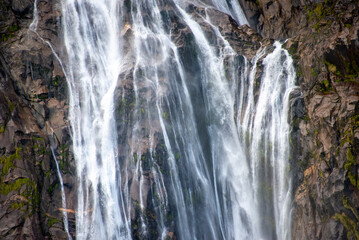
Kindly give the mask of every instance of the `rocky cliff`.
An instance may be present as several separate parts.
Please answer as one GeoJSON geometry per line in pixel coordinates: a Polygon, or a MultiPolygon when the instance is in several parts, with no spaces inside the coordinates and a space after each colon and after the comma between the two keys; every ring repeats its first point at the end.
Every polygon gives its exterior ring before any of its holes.
{"type": "MultiPolygon", "coordinates": [[[[359,239],[358,224],[359,197],[358,193],[359,135],[359,5],[358,1],[317,1],[261,0],[253,1],[239,0],[254,30],[247,27],[238,27],[231,18],[215,11],[210,14],[223,34],[238,53],[253,56],[259,47],[258,41],[270,43],[270,39],[288,40],[285,45],[295,60],[298,83],[302,91],[293,94],[292,105],[292,168],[295,175],[293,239],[359,239]]],[[[61,14],[57,0],[43,0],[37,2],[38,18],[33,21],[34,0],[0,0],[0,167],[1,171],[0,186],[0,239],[66,239],[62,221],[61,189],[54,158],[51,153],[51,148],[55,149],[55,156],[63,176],[71,233],[75,231],[74,213],[76,198],[75,172],[68,119],[68,104],[66,80],[52,48],[61,50],[61,14]]],[[[118,109],[117,118],[125,120],[118,127],[118,131],[126,133],[126,125],[131,119],[133,95],[130,79],[120,85],[117,97],[118,109]]],[[[187,29],[180,24],[172,26],[174,42],[182,49],[190,47],[187,29]]],[[[204,10],[189,6],[194,17],[200,17],[204,10]]],[[[159,140],[156,150],[159,158],[166,153],[159,140]]],[[[133,236],[141,238],[140,231],[134,227],[133,236]]],[[[127,34],[130,42],[132,32],[128,28],[127,34]]],[[[149,205],[148,214],[150,220],[152,213],[149,205]]],[[[136,226],[136,216],[133,216],[133,226],[136,226]]],[[[209,37],[212,30],[207,26],[209,37]]],[[[136,191],[131,194],[135,200],[136,191]]],[[[151,178],[147,176],[149,184],[151,178]]]]}
{"type": "MultiPolygon", "coordinates": [[[[72,155],[70,150],[71,142],[67,117],[68,104],[65,79],[61,69],[48,43],[56,44],[59,12],[55,10],[58,6],[52,1],[38,1],[38,25],[35,21],[31,26],[33,30],[38,29],[37,34],[29,28],[33,20],[34,2],[30,0],[0,1],[0,167],[1,171],[0,184],[0,239],[66,239],[62,224],[61,197],[61,192],[54,158],[51,153],[51,145],[55,151],[57,160],[64,178],[65,190],[69,200],[67,205],[72,209],[74,200],[72,196],[73,184],[70,177],[74,171],[71,167],[72,155]]],[[[70,221],[74,219],[73,211],[69,210],[70,221]]]]}

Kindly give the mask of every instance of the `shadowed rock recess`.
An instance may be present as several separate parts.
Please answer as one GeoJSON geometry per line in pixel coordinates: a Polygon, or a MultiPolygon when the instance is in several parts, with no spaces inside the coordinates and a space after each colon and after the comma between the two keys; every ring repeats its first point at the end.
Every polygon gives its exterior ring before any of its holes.
{"type": "MultiPolygon", "coordinates": [[[[292,93],[290,114],[291,128],[291,147],[290,162],[293,178],[292,239],[359,239],[359,18],[359,2],[346,0],[309,1],[305,0],[238,0],[251,26],[239,26],[231,17],[212,8],[206,9],[200,4],[186,6],[186,10],[200,25],[212,45],[220,44],[212,27],[205,20],[205,16],[210,16],[211,23],[215,25],[237,54],[243,55],[250,61],[262,45],[270,48],[275,39],[282,41],[294,60],[297,84],[301,88],[292,93]]],[[[68,235],[63,223],[63,214],[67,212],[69,233],[76,237],[77,182],[69,115],[69,98],[67,82],[58,56],[66,57],[63,44],[61,2],[57,0],[37,0],[37,22],[34,21],[34,0],[0,0],[0,239],[67,239],[68,235]],[[63,187],[66,197],[66,209],[63,209],[61,185],[55,160],[57,161],[63,181],[63,187]]],[[[145,114],[143,108],[137,106],[142,101],[150,105],[155,103],[152,88],[143,83],[136,86],[141,93],[141,98],[136,99],[133,81],[133,65],[119,77],[124,80],[119,82],[115,92],[116,117],[118,136],[119,161],[127,167],[134,161],[142,161],[142,193],[137,192],[139,182],[129,166],[127,179],[131,203],[131,235],[133,239],[161,239],[161,233],[157,232],[155,209],[158,193],[152,190],[154,179],[150,170],[150,159],[154,158],[164,176],[171,166],[166,163],[168,154],[161,131],[160,122],[152,122],[152,133],[147,132],[149,122],[137,120],[137,115],[145,114]],[[131,141],[139,149],[132,150],[133,159],[125,159],[129,152],[128,146],[131,141]],[[131,132],[130,126],[135,122],[139,126],[137,132],[131,132]],[[146,234],[141,227],[142,217],[146,219],[146,234]],[[153,149],[149,148],[149,134],[153,135],[153,149]],[[143,207],[138,203],[144,199],[143,207]]],[[[168,27],[181,59],[190,62],[196,57],[192,48],[194,39],[186,25],[172,13],[172,6],[161,4],[161,16],[167,16],[168,27]]],[[[132,43],[133,33],[130,26],[124,25],[122,33],[129,50],[132,43]]],[[[177,228],[173,223],[164,239],[177,239],[177,228]]],[[[174,222],[171,202],[166,210],[164,222],[174,222]]],[[[263,56],[257,63],[258,68],[256,79],[261,79],[263,56]]],[[[195,66],[187,65],[185,71],[197,78],[195,66]]],[[[194,82],[192,94],[203,94],[194,82]]],[[[196,112],[196,118],[200,119],[204,112],[196,112]]],[[[163,112],[163,119],[170,118],[163,112]]],[[[125,1],[125,5],[131,5],[131,1],[125,1]]],[[[174,157],[179,160],[180,153],[174,157]]]]}

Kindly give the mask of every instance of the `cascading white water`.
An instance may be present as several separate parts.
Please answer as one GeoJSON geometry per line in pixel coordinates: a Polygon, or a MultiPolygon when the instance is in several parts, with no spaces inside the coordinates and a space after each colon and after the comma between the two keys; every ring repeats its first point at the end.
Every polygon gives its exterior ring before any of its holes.
{"type": "MultiPolygon", "coordinates": [[[[63,0],[62,5],[63,33],[66,52],[63,61],[70,92],[70,117],[73,134],[73,143],[79,184],[76,221],[76,239],[166,239],[174,234],[179,239],[290,239],[291,180],[289,172],[289,127],[288,120],[289,94],[294,87],[294,71],[290,56],[276,42],[275,50],[263,59],[263,75],[257,86],[256,65],[266,53],[266,48],[260,49],[251,62],[237,55],[207,15],[192,18],[187,1],[135,0],[131,1],[63,0]],[[180,31],[187,31],[185,47],[176,37],[176,29],[169,28],[174,24],[183,25],[180,31]],[[204,23],[212,30],[218,44],[213,44],[203,28],[204,23]],[[114,100],[119,91],[122,98],[114,100]]],[[[237,1],[214,0],[210,1],[188,1],[208,9],[215,8],[228,14],[242,24],[247,22],[237,1]]]]}
{"type": "Polygon", "coordinates": [[[212,3],[216,9],[217,9],[220,11],[232,16],[238,23],[238,24],[242,25],[247,24],[248,26],[248,22],[245,16],[243,11],[240,6],[239,2],[235,0],[223,1],[213,0],[212,3]]]}
{"type": "MultiPolygon", "coordinates": [[[[287,51],[281,48],[281,44],[276,41],[274,51],[266,56],[263,61],[264,68],[260,83],[258,98],[259,99],[255,100],[255,87],[257,79],[255,79],[256,63],[261,56],[265,53],[265,49],[261,49],[253,60],[253,66],[247,83],[249,87],[245,97],[242,91],[239,100],[239,105],[242,111],[238,111],[237,122],[239,130],[242,136],[242,142],[247,145],[247,156],[251,166],[252,184],[252,188],[254,196],[254,203],[258,212],[262,217],[258,232],[261,239],[291,239],[291,182],[289,159],[289,145],[290,127],[288,122],[289,102],[289,95],[296,88],[295,83],[295,73],[292,60],[287,51]],[[273,221],[275,225],[275,230],[268,226],[273,225],[273,221]]],[[[246,85],[242,80],[241,85],[246,85]]]]}
{"type": "Polygon", "coordinates": [[[289,139],[290,127],[288,122],[289,104],[289,95],[295,88],[295,73],[292,60],[287,51],[283,50],[278,42],[276,42],[274,51],[265,58],[263,62],[264,66],[263,76],[261,80],[260,92],[253,120],[253,129],[251,146],[251,160],[256,162],[257,168],[255,169],[254,178],[260,179],[260,165],[264,163],[264,167],[271,169],[272,173],[268,172],[269,177],[266,176],[261,180],[266,181],[271,178],[271,182],[273,190],[274,217],[276,229],[276,239],[290,239],[291,225],[290,211],[291,207],[291,177],[289,174],[290,169],[289,162],[289,139]],[[264,156],[257,155],[264,151],[264,156]]]}
{"type": "Polygon", "coordinates": [[[64,36],[64,40],[68,58],[65,69],[70,91],[70,117],[73,134],[73,148],[76,160],[77,174],[79,184],[76,220],[76,239],[130,239],[127,213],[123,208],[123,200],[118,181],[120,177],[117,155],[117,140],[114,113],[113,95],[117,82],[122,63],[120,47],[118,18],[119,10],[118,1],[114,0],[110,1],[77,1],[62,1],[64,36]]]}
{"type": "Polygon", "coordinates": [[[38,11],[37,6],[38,0],[35,0],[34,3],[33,19],[33,20],[30,25],[29,28],[29,30],[36,32],[38,23],[38,11]]]}

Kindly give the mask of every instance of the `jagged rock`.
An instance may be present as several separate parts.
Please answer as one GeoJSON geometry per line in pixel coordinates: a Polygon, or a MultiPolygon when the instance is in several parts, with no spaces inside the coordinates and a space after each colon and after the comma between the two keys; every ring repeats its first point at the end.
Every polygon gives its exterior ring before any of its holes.
{"type": "MultiPolygon", "coordinates": [[[[63,176],[66,181],[65,190],[71,198],[68,202],[68,207],[73,208],[76,201],[74,182],[73,156],[70,151],[71,139],[68,128],[68,103],[66,89],[66,81],[58,62],[45,40],[54,45],[58,43],[57,28],[56,24],[58,15],[56,1],[38,1],[39,16],[38,35],[28,29],[32,20],[32,14],[34,1],[28,0],[0,1],[0,138],[0,227],[0,239],[47,239],[51,237],[55,239],[67,238],[62,224],[52,224],[61,221],[62,213],[59,209],[62,205],[56,169],[50,148],[50,136],[54,131],[55,141],[54,147],[58,160],[62,165],[63,176]]],[[[72,215],[71,222],[75,221],[72,215]]]]}
{"type": "Polygon", "coordinates": [[[15,12],[22,13],[28,10],[32,9],[33,3],[33,1],[29,0],[12,0],[11,2],[12,10],[15,12]]]}

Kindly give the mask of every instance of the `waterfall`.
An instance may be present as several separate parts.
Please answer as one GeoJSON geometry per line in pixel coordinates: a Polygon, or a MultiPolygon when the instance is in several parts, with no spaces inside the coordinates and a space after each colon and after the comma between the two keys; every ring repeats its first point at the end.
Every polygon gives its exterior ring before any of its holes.
{"type": "Polygon", "coordinates": [[[235,0],[223,1],[219,0],[213,0],[213,6],[220,11],[227,14],[231,16],[241,25],[245,24],[249,25],[247,20],[242,9],[241,8],[239,2],[235,0]]]}
{"type": "Polygon", "coordinates": [[[70,119],[73,132],[73,150],[75,155],[78,180],[79,184],[76,220],[76,239],[130,239],[127,212],[123,204],[123,197],[117,180],[121,178],[117,158],[118,151],[117,146],[116,126],[113,114],[114,103],[113,95],[121,69],[122,59],[120,45],[118,38],[119,34],[118,5],[116,0],[108,1],[93,1],[63,1],[64,40],[67,51],[67,59],[65,69],[70,91],[70,119]]]}
{"type": "Polygon", "coordinates": [[[33,8],[34,6],[33,15],[33,20],[30,25],[29,28],[29,30],[36,32],[38,23],[38,10],[37,8],[38,0],[35,0],[34,3],[33,8]]]}
{"type": "Polygon", "coordinates": [[[65,52],[61,58],[69,86],[70,100],[70,118],[73,135],[73,148],[76,164],[78,187],[76,219],[76,239],[291,239],[291,183],[289,159],[289,139],[290,127],[288,123],[289,95],[294,87],[294,70],[290,56],[277,42],[273,48],[262,47],[252,59],[238,55],[211,19],[211,11],[220,11],[230,15],[240,24],[248,23],[237,1],[233,0],[167,0],[62,0],[62,18],[65,52]],[[256,76],[259,61],[263,66],[261,77],[256,76]]]}
{"type": "Polygon", "coordinates": [[[289,146],[290,126],[288,122],[289,102],[290,93],[296,88],[295,83],[295,73],[292,60],[287,51],[281,48],[281,44],[276,41],[274,51],[266,56],[263,61],[264,68],[260,83],[258,98],[259,99],[255,100],[255,86],[258,80],[255,76],[258,59],[262,57],[267,49],[261,49],[253,59],[253,65],[246,83],[242,78],[241,85],[249,85],[245,96],[243,91],[241,91],[237,100],[240,111],[238,111],[237,120],[237,124],[241,137],[241,143],[246,145],[246,155],[250,163],[252,183],[251,187],[254,195],[254,202],[251,204],[256,205],[257,216],[258,228],[259,229],[257,239],[291,239],[291,233],[291,181],[289,159],[290,151],[289,146]],[[272,226],[274,221],[275,227],[274,231],[272,226]],[[268,217],[273,215],[272,219],[268,217]]]}

